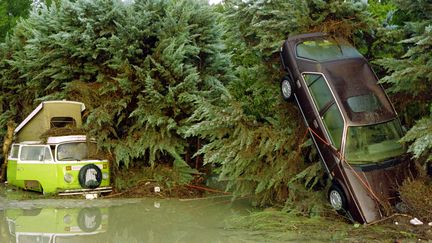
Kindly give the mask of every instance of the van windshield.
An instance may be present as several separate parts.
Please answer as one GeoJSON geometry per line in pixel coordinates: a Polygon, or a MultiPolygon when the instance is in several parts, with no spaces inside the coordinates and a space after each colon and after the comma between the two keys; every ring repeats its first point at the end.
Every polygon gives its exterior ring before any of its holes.
{"type": "Polygon", "coordinates": [[[82,160],[101,160],[105,158],[105,157],[101,150],[98,150],[96,145],[95,143],[83,142],[75,142],[71,143],[67,143],[59,145],[58,144],[57,151],[57,158],[59,161],[82,160]]]}
{"type": "Polygon", "coordinates": [[[380,162],[402,155],[406,151],[404,146],[398,142],[402,135],[401,127],[397,119],[384,123],[365,126],[355,126],[349,127],[347,133],[345,157],[348,162],[352,164],[363,164],[380,162]]]}

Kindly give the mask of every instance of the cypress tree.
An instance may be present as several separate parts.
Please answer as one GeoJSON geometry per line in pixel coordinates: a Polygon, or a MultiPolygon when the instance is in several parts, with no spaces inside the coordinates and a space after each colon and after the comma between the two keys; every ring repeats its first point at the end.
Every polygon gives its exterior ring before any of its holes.
{"type": "Polygon", "coordinates": [[[21,21],[16,27],[13,34],[1,47],[1,65],[0,81],[3,92],[0,97],[1,107],[5,112],[0,119],[2,128],[10,118],[20,122],[40,101],[64,98],[84,102],[88,108],[85,125],[91,135],[97,139],[99,145],[110,151],[118,165],[140,164],[153,166],[157,163],[172,164],[180,183],[187,183],[195,171],[184,160],[189,141],[182,137],[189,124],[188,120],[196,106],[188,96],[192,95],[214,100],[220,93],[218,87],[222,85],[230,71],[229,62],[220,40],[222,31],[216,21],[217,15],[205,1],[181,0],[138,0],[131,3],[124,3],[119,0],[74,1],[63,1],[60,6],[43,7],[32,12],[27,20],[21,21]]]}
{"type": "MultiPolygon", "coordinates": [[[[199,106],[192,118],[197,124],[191,127],[187,133],[205,138],[208,142],[200,151],[204,156],[205,163],[215,164],[221,172],[220,178],[228,181],[228,188],[233,190],[235,195],[240,196],[253,194],[260,205],[291,203],[308,198],[318,196],[313,193],[307,193],[323,176],[318,164],[305,162],[309,155],[301,152],[303,147],[312,143],[304,140],[306,128],[295,105],[283,101],[279,92],[279,80],[283,74],[279,60],[278,50],[288,35],[308,32],[321,31],[343,36],[362,48],[365,44],[363,37],[371,35],[371,27],[376,24],[367,12],[367,6],[360,2],[344,1],[293,0],[251,1],[231,0],[218,7],[223,14],[226,31],[225,42],[228,49],[232,51],[232,60],[236,75],[223,91],[221,99],[216,103],[196,97],[196,102],[199,106]]],[[[301,210],[311,210],[315,204],[311,203],[301,210]]]]}
{"type": "Polygon", "coordinates": [[[397,8],[393,21],[396,28],[387,32],[394,35],[402,50],[394,55],[377,60],[376,62],[387,71],[387,75],[382,78],[381,82],[386,85],[396,101],[404,123],[411,128],[402,140],[406,142],[412,142],[409,150],[412,152],[415,158],[422,158],[422,161],[428,161],[432,160],[432,155],[431,151],[432,145],[432,112],[431,108],[432,100],[431,92],[432,78],[432,58],[430,53],[432,49],[432,3],[429,1],[421,1],[395,0],[394,2],[397,8]]]}

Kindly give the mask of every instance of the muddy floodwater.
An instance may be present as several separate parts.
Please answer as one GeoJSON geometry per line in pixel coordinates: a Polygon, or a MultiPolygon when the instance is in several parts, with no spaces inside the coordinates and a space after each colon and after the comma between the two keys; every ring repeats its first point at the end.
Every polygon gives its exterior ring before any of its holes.
{"type": "Polygon", "coordinates": [[[232,201],[229,196],[216,196],[208,198],[186,199],[160,199],[156,198],[122,199],[97,199],[93,200],[77,199],[47,199],[37,194],[22,194],[22,192],[8,189],[7,194],[0,186],[0,243],[15,243],[102,242],[130,243],[139,242],[185,242],[189,243],[198,242],[332,242],[414,242],[432,240],[432,226],[413,226],[408,223],[409,217],[393,217],[378,225],[362,225],[350,223],[339,216],[333,217],[308,217],[292,215],[276,210],[259,210],[251,206],[250,200],[244,199],[232,201]]]}
{"type": "Polygon", "coordinates": [[[1,220],[0,242],[41,242],[45,243],[58,242],[249,242],[260,241],[256,237],[249,241],[248,233],[226,229],[226,220],[235,216],[249,213],[252,209],[247,201],[243,200],[232,202],[226,197],[209,199],[186,200],[172,199],[104,199],[90,200],[68,199],[44,199],[17,201],[11,200],[0,201],[0,214],[1,220]]]}

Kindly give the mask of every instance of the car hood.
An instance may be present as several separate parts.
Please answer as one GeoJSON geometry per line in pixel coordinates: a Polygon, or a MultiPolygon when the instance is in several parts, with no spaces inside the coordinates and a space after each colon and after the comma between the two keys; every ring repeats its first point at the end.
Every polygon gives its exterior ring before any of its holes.
{"type": "Polygon", "coordinates": [[[400,200],[398,191],[404,180],[413,176],[413,165],[409,159],[397,158],[383,163],[365,166],[351,166],[346,163],[343,167],[352,188],[355,202],[360,210],[362,211],[365,218],[365,222],[369,223],[379,219],[391,212],[392,206],[400,200]]]}

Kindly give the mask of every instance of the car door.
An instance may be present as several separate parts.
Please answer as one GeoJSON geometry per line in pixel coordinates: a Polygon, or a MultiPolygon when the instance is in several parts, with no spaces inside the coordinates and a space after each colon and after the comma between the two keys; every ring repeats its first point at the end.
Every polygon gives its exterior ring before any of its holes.
{"type": "Polygon", "coordinates": [[[323,74],[314,72],[306,72],[301,75],[306,84],[308,93],[312,99],[314,107],[314,115],[312,119],[308,119],[308,126],[313,130],[312,134],[315,142],[319,150],[319,152],[329,172],[336,166],[338,159],[335,152],[340,149],[342,145],[342,139],[344,128],[344,120],[336,103],[334,97],[325,77],[323,74]]]}

